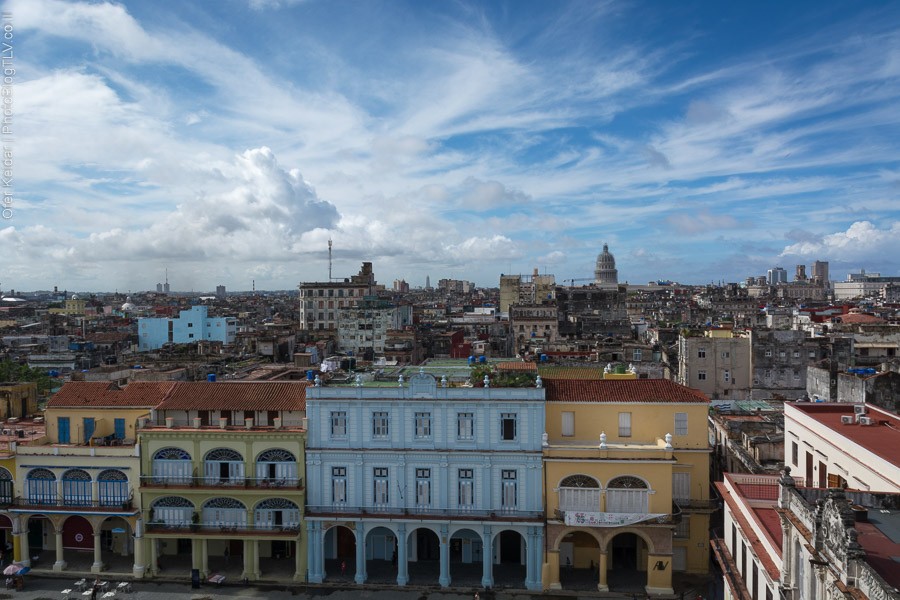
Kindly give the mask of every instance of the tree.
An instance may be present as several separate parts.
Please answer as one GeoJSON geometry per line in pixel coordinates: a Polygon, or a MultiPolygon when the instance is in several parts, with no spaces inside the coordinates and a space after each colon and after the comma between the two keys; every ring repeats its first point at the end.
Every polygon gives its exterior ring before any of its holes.
{"type": "Polygon", "coordinates": [[[39,394],[50,392],[51,387],[51,380],[45,372],[39,369],[30,367],[26,364],[22,364],[9,360],[0,361],[0,381],[7,382],[36,382],[39,394]]]}

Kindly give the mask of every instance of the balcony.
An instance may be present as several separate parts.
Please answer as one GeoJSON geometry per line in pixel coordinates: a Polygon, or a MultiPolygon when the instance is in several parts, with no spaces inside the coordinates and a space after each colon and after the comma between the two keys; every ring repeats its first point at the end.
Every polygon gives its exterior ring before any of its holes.
{"type": "Polygon", "coordinates": [[[672,504],[671,513],[627,513],[569,510],[555,509],[554,514],[555,519],[572,526],[591,527],[603,527],[608,528],[635,525],[676,525],[682,521],[682,510],[674,501],[672,504]]]}
{"type": "Polygon", "coordinates": [[[304,490],[302,478],[244,478],[232,477],[228,478],[212,477],[201,477],[171,475],[167,476],[140,476],[141,490],[158,489],[189,488],[204,489],[230,489],[235,490],[240,489],[294,492],[304,490]]]}
{"type": "Polygon", "coordinates": [[[156,521],[146,523],[146,532],[161,535],[169,534],[177,536],[182,536],[186,534],[226,537],[261,535],[276,537],[298,538],[302,527],[298,524],[281,525],[259,524],[212,524],[183,522],[179,523],[160,522],[156,521]]]}
{"type": "Polygon", "coordinates": [[[543,512],[539,510],[532,511],[503,509],[487,510],[480,510],[456,507],[452,508],[373,506],[352,506],[344,504],[331,504],[333,505],[306,506],[306,513],[307,517],[329,517],[344,518],[358,516],[392,518],[437,519],[474,520],[531,521],[543,519],[543,512]]]}
{"type": "MultiPolygon", "coordinates": [[[[97,501],[93,500],[85,500],[81,498],[58,498],[42,497],[32,498],[16,497],[7,505],[9,510],[47,511],[51,510],[55,512],[64,511],[78,513],[126,513],[133,514],[137,512],[132,499],[120,500],[105,499],[97,501]]],[[[0,504],[9,499],[0,499],[0,504]]]]}

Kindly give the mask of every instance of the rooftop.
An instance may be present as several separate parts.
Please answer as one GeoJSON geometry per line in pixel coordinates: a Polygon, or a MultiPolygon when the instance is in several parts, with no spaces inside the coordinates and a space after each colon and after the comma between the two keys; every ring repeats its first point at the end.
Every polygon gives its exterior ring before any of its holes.
{"type": "Polygon", "coordinates": [[[133,382],[124,387],[120,387],[114,383],[106,382],[68,382],[50,399],[47,405],[47,409],[60,408],[81,408],[85,407],[104,408],[120,408],[124,407],[145,408],[152,408],[159,404],[173,388],[175,382],[133,382]]]}
{"type": "Polygon", "coordinates": [[[839,436],[846,438],[894,465],[900,465],[900,457],[897,450],[900,446],[900,417],[866,403],[866,417],[873,419],[874,425],[862,425],[855,422],[851,424],[842,424],[841,416],[854,416],[854,405],[845,403],[826,403],[794,402],[785,404],[785,418],[791,417],[791,411],[796,410],[813,419],[822,425],[832,430],[839,436]]]}
{"type": "Polygon", "coordinates": [[[547,401],[563,402],[656,403],[687,403],[708,404],[710,400],[699,390],[686,387],[669,380],[655,379],[609,380],[563,380],[549,379],[545,383],[547,401]]]}

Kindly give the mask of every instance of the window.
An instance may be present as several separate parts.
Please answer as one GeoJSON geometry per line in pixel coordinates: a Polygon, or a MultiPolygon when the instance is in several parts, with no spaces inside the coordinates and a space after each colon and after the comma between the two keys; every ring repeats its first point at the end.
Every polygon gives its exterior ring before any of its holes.
{"type": "Polygon", "coordinates": [[[418,439],[426,439],[431,437],[431,413],[425,412],[417,412],[415,415],[415,437],[418,439]]]}
{"type": "Polygon", "coordinates": [[[575,426],[575,412],[562,412],[561,435],[564,436],[574,436],[575,426]]]}
{"type": "Polygon", "coordinates": [[[619,412],[618,431],[619,437],[631,437],[632,433],[631,422],[631,412],[619,412]]]}
{"type": "Polygon", "coordinates": [[[673,478],[673,499],[678,500],[685,500],[690,499],[690,472],[676,472],[672,474],[673,478]]]}
{"type": "Polygon", "coordinates": [[[346,484],[346,467],[332,467],[332,504],[346,504],[346,499],[347,486],[346,484]]]}
{"type": "Polygon", "coordinates": [[[815,351],[816,350],[809,350],[808,354],[808,358],[813,359],[814,359],[816,354],[815,351]]]}
{"type": "Polygon", "coordinates": [[[800,372],[796,370],[793,373],[793,378],[795,381],[799,381],[800,379],[800,372]]]}
{"type": "Polygon", "coordinates": [[[114,418],[114,435],[115,439],[121,440],[125,439],[126,435],[126,422],[124,418],[114,418]]]}
{"type": "Polygon", "coordinates": [[[724,370],[723,371],[723,379],[724,383],[728,383],[731,381],[730,370],[726,369],[724,370]]]}
{"type": "Polygon", "coordinates": [[[430,508],[431,502],[431,469],[425,468],[416,468],[416,504],[417,508],[430,508]]]}
{"type": "Polygon", "coordinates": [[[799,358],[800,354],[799,350],[794,350],[793,353],[793,358],[799,358]]]}
{"type": "Polygon", "coordinates": [[[462,440],[474,440],[474,413],[466,413],[457,413],[457,439],[462,440]]]}
{"type": "Polygon", "coordinates": [[[517,415],[514,413],[501,413],[501,440],[506,441],[516,441],[516,419],[517,415]]]}
{"type": "Polygon", "coordinates": [[[389,472],[388,468],[373,468],[373,503],[376,508],[386,508],[389,502],[389,472]]]}
{"type": "Polygon", "coordinates": [[[90,443],[90,439],[93,437],[95,429],[95,419],[92,417],[83,417],[83,429],[84,439],[83,443],[88,444],[90,443]]]}
{"type": "Polygon", "coordinates": [[[779,357],[781,358],[785,358],[786,354],[787,353],[783,350],[779,351],[779,357]]]}
{"type": "Polygon", "coordinates": [[[69,417],[59,417],[57,421],[58,429],[58,439],[60,444],[70,444],[70,422],[69,417]]]}
{"type": "Polygon", "coordinates": [[[380,411],[378,412],[374,412],[372,421],[373,425],[373,437],[383,439],[389,437],[389,421],[387,412],[380,411]]]}
{"type": "Polygon", "coordinates": [[[347,419],[345,411],[333,411],[331,414],[331,434],[332,438],[344,438],[347,434],[347,419]]]}
{"type": "Polygon", "coordinates": [[[674,425],[675,435],[683,436],[688,434],[688,414],[683,412],[676,412],[675,415],[674,425]]]}
{"type": "Polygon", "coordinates": [[[727,359],[730,358],[730,352],[728,351],[723,351],[721,354],[721,358],[723,359],[727,359]]]}
{"type": "Polygon", "coordinates": [[[514,470],[501,470],[501,482],[502,486],[501,493],[501,508],[504,510],[515,510],[517,505],[517,472],[514,470]]]}
{"type": "Polygon", "coordinates": [[[633,349],[633,357],[632,357],[634,362],[640,362],[642,359],[642,349],[636,348],[637,349],[633,349]]]}
{"type": "Polygon", "coordinates": [[[766,351],[765,349],[765,357],[767,357],[767,358],[772,356],[772,351],[771,349],[767,349],[766,351]]]}
{"type": "Polygon", "coordinates": [[[704,381],[708,378],[707,377],[706,371],[698,371],[697,376],[698,380],[700,381],[704,381]]]}
{"type": "Polygon", "coordinates": [[[702,359],[706,358],[706,349],[704,348],[698,348],[697,355],[697,357],[702,359]]]}
{"type": "Polygon", "coordinates": [[[676,525],[673,536],[676,538],[690,538],[690,515],[683,515],[680,522],[676,525]]]}
{"type": "Polygon", "coordinates": [[[463,509],[474,507],[474,484],[473,469],[459,469],[458,474],[458,506],[463,509]]]}

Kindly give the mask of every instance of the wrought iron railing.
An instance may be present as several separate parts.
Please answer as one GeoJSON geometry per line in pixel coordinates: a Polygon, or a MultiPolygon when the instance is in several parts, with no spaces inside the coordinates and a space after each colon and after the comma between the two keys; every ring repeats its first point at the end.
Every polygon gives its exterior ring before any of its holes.
{"type": "Polygon", "coordinates": [[[473,509],[461,507],[443,508],[416,506],[407,507],[387,506],[355,506],[346,504],[336,503],[327,505],[307,505],[306,510],[307,515],[323,514],[350,515],[387,515],[401,517],[447,517],[479,519],[538,519],[543,517],[543,511],[537,510],[501,509],[473,509]]]}
{"type": "Polygon", "coordinates": [[[140,476],[141,486],[145,488],[182,488],[189,487],[212,488],[237,488],[298,490],[303,488],[303,478],[262,478],[202,476],[204,477],[171,475],[140,476]]]}
{"type": "Polygon", "coordinates": [[[230,524],[204,523],[195,523],[186,521],[176,522],[153,521],[146,523],[146,530],[150,533],[183,533],[188,532],[212,535],[233,535],[237,533],[260,533],[295,536],[299,534],[302,528],[300,524],[285,524],[281,525],[269,524],[236,523],[230,524]]]}
{"type": "Polygon", "coordinates": [[[9,505],[16,507],[41,507],[64,508],[76,510],[115,511],[119,512],[136,510],[132,499],[110,499],[90,500],[81,498],[63,497],[53,497],[40,496],[36,497],[15,497],[9,505]]]}

